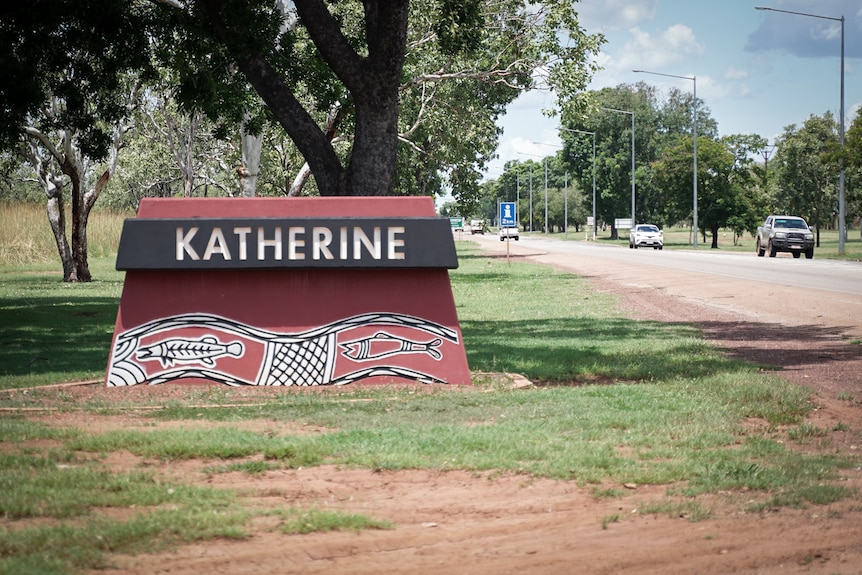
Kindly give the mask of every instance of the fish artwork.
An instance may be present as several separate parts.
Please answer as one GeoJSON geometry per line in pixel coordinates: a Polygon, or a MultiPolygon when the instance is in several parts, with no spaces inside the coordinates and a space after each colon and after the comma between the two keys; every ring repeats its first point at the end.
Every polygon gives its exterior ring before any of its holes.
{"type": "Polygon", "coordinates": [[[418,317],[396,313],[376,312],[349,317],[303,331],[288,333],[265,330],[219,316],[207,314],[186,314],[156,319],[118,334],[115,340],[106,380],[108,386],[153,385],[189,378],[210,380],[232,386],[295,386],[344,385],[368,378],[393,378],[413,380],[423,383],[447,383],[434,375],[435,367],[460,341],[459,333],[452,328],[418,317]]]}
{"type": "Polygon", "coordinates": [[[178,364],[185,364],[200,363],[209,367],[215,366],[216,360],[222,357],[242,357],[244,350],[243,343],[236,341],[226,344],[220,343],[217,338],[209,336],[198,339],[172,338],[147,347],[137,349],[136,355],[139,360],[158,359],[164,368],[178,364]]]}
{"type": "Polygon", "coordinates": [[[339,344],[345,356],[355,361],[366,361],[406,353],[424,353],[436,360],[442,359],[442,354],[438,349],[443,342],[439,337],[427,342],[420,342],[394,336],[385,332],[378,332],[372,336],[339,344]]]}

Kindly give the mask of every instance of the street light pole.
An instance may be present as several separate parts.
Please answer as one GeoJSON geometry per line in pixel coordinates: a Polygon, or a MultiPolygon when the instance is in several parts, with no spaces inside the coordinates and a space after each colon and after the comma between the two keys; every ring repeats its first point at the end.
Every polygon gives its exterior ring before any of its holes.
{"type": "Polygon", "coordinates": [[[693,230],[693,247],[697,250],[697,240],[698,230],[697,219],[698,213],[697,158],[697,113],[696,76],[684,76],[654,72],[643,70],[633,70],[634,73],[643,73],[669,77],[689,80],[693,80],[693,222],[692,226],[693,230]]]}
{"type": "Polygon", "coordinates": [[[543,161],[544,166],[545,188],[545,212],[544,233],[547,234],[549,233],[548,224],[548,177],[547,158],[544,158],[543,161]]]}
{"type": "MultiPolygon", "coordinates": [[[[533,230],[533,187],[532,183],[533,177],[533,166],[534,162],[530,161],[529,194],[529,231],[532,232],[533,230]]],[[[540,156],[523,152],[518,152],[519,155],[522,155],[534,157],[544,157],[540,156]]]]}
{"type": "MultiPolygon", "coordinates": [[[[840,22],[841,26],[840,55],[840,96],[839,127],[840,143],[843,152],[845,144],[845,133],[844,128],[845,118],[844,107],[845,101],[844,97],[845,93],[844,79],[845,75],[844,50],[845,40],[845,16],[835,17],[778,9],[756,5],[755,10],[778,12],[815,18],[840,22]]],[[[845,226],[845,170],[843,156],[840,161],[839,184],[839,195],[838,200],[839,206],[839,231],[838,254],[843,256],[845,252],[845,237],[846,233],[845,226]]]]}
{"type": "Polygon", "coordinates": [[[631,115],[631,218],[633,227],[636,223],[635,196],[635,119],[633,111],[629,111],[607,108],[602,107],[602,110],[606,111],[631,115]]]}

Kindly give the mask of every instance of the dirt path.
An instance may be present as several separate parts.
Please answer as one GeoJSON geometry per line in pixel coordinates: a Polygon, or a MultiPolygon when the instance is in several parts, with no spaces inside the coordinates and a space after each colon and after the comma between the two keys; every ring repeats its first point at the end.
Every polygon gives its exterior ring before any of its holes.
{"type": "MultiPolygon", "coordinates": [[[[478,575],[583,573],[596,574],[688,574],[729,573],[774,575],[791,573],[862,574],[862,505],[851,500],[826,507],[785,508],[764,514],[745,514],[738,511],[748,494],[720,494],[702,501],[713,510],[713,518],[693,523],[686,517],[643,515],[637,511],[646,503],[663,499],[668,486],[636,486],[623,498],[599,500],[588,489],[569,482],[459,472],[355,470],[327,467],[269,472],[259,478],[230,473],[207,478],[198,467],[191,465],[178,470],[187,478],[253,493],[258,505],[330,508],[366,514],[398,525],[394,530],[283,536],[274,530],[275,524],[262,520],[249,540],[238,542],[215,542],[186,546],[169,553],[116,558],[117,569],[128,574],[373,574],[474,574],[478,575]]],[[[785,368],[784,375],[811,387],[819,407],[811,421],[828,429],[840,422],[848,430],[832,433],[834,449],[852,452],[862,447],[862,408],[859,401],[847,401],[845,393],[862,398],[862,347],[847,340],[862,336],[862,319],[829,307],[820,293],[777,293],[767,315],[751,302],[750,288],[700,280],[691,285],[651,272],[649,282],[631,283],[631,269],[616,269],[605,261],[572,261],[515,247],[520,256],[563,267],[590,278],[594,288],[617,293],[634,318],[697,323],[730,354],[785,368]],[[791,343],[778,334],[783,323],[799,326],[791,343]]],[[[93,417],[93,427],[135,426],[134,419],[93,417]]],[[[862,470],[847,472],[848,485],[862,487],[862,470]]],[[[131,457],[124,465],[142,464],[131,457]]],[[[488,250],[501,248],[489,240],[488,250]]]]}

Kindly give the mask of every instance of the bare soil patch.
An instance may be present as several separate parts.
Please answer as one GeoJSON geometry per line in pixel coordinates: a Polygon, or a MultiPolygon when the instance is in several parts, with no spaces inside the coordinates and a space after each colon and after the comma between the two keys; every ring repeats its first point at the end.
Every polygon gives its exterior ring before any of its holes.
{"type": "MultiPolygon", "coordinates": [[[[204,461],[164,470],[204,483],[242,490],[261,508],[281,506],[312,507],[360,513],[394,523],[395,529],[286,536],[277,531],[275,520],[263,519],[255,524],[252,536],[243,541],[216,541],[184,546],[167,553],[114,557],[116,571],[131,574],[362,574],[542,574],[546,573],[637,574],[667,573],[812,574],[862,573],[862,506],[857,500],[801,509],[785,508],[754,514],[740,512],[753,493],[724,493],[698,499],[712,514],[710,519],[694,522],[687,516],[650,515],[640,512],[646,504],[665,500],[668,486],[606,486],[625,490],[626,496],[611,499],[597,498],[591,488],[571,483],[522,476],[428,471],[379,471],[329,466],[268,472],[260,476],[203,473],[204,461]]],[[[653,272],[649,285],[630,283],[631,270],[617,272],[605,262],[567,261],[519,247],[521,255],[586,275],[595,288],[615,293],[634,319],[695,323],[728,354],[756,362],[810,388],[817,407],[809,422],[832,432],[813,448],[854,454],[862,445],[862,347],[852,339],[862,337],[862,318],[848,318],[845,310],[832,310],[815,321],[798,313],[782,312],[782,295],[778,294],[768,316],[751,301],[750,287],[717,285],[704,282],[687,291],[676,278],[658,278],[653,272]],[[789,340],[787,326],[798,326],[789,340]]],[[[135,390],[80,389],[68,393],[126,400],[132,390],[143,403],[196,392],[180,385],[135,390]]],[[[88,417],[87,427],[99,430],[137,426],[213,425],[200,422],[160,423],[133,414],[88,417]]],[[[60,425],[82,425],[72,414],[53,413],[41,417],[60,425]]],[[[111,463],[119,469],[143,464],[138,458],[119,455],[111,463]]],[[[261,390],[235,391],[236,402],[259,400],[261,390]]],[[[846,484],[862,488],[862,470],[848,471],[846,484]]],[[[796,308],[814,309],[796,292],[793,301],[796,308]]],[[[825,305],[820,294],[807,294],[817,307],[825,305]]],[[[491,240],[482,243],[489,249],[501,249],[491,240]]]]}

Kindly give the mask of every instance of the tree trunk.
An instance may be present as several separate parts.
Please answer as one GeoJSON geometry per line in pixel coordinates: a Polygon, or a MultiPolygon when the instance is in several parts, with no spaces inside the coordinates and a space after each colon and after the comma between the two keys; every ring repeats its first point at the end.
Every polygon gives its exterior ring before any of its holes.
{"type": "Polygon", "coordinates": [[[63,282],[88,282],[92,280],[88,262],[88,248],[87,229],[90,213],[103,189],[116,167],[123,136],[127,128],[119,126],[114,130],[112,147],[109,152],[108,167],[97,180],[93,188],[85,192],[83,188],[84,159],[74,142],[75,132],[60,129],[60,145],[56,147],[45,134],[33,127],[26,128],[30,159],[37,172],[40,182],[47,197],[47,214],[63,268],[63,282]],[[68,180],[71,187],[70,207],[72,218],[70,235],[71,245],[66,237],[66,219],[61,175],[52,171],[57,167],[68,180]],[[48,151],[53,162],[43,158],[38,149],[39,143],[48,151]]]}
{"type": "Polygon", "coordinates": [[[66,159],[61,166],[63,173],[69,177],[71,186],[71,209],[72,215],[71,240],[72,273],[65,281],[76,282],[90,282],[92,279],[88,263],[86,226],[88,219],[89,210],[85,210],[84,194],[82,188],[80,163],[67,155],[66,159]]]}
{"type": "Polygon", "coordinates": [[[63,281],[71,281],[74,268],[70,248],[65,235],[66,224],[65,217],[65,210],[63,200],[62,189],[50,183],[47,189],[46,187],[47,201],[46,210],[50,226],[55,239],[55,242],[61,262],[63,271],[63,281]]]}
{"type": "Polygon", "coordinates": [[[223,17],[221,1],[202,0],[216,34],[232,52],[240,69],[296,145],[311,168],[320,194],[324,196],[391,195],[393,191],[398,134],[398,94],[406,49],[409,0],[363,0],[368,56],[361,56],[343,35],[336,20],[322,0],[294,0],[293,4],[302,23],[323,58],[350,93],[355,104],[356,129],[350,161],[346,169],[341,163],[327,135],[304,108],[280,75],[262,54],[249,51],[243,40],[245,32],[241,25],[223,17]]]}
{"type": "Polygon", "coordinates": [[[263,138],[263,132],[257,135],[252,134],[247,131],[245,121],[242,126],[241,142],[242,146],[241,151],[241,159],[242,165],[238,171],[240,179],[240,192],[242,197],[255,197],[257,180],[258,176],[263,138]]]}
{"type": "Polygon", "coordinates": [[[31,128],[24,131],[29,137],[27,141],[29,158],[37,174],[41,186],[47,197],[46,212],[61,262],[63,273],[63,282],[75,281],[76,276],[72,252],[66,237],[66,218],[62,185],[61,180],[53,171],[52,163],[44,158],[39,152],[37,142],[41,143],[50,150],[52,158],[56,159],[61,156],[48,139],[38,130],[31,128]]]}
{"type": "Polygon", "coordinates": [[[356,130],[352,154],[347,173],[348,184],[345,195],[370,196],[393,195],[394,191],[394,178],[398,139],[397,125],[398,111],[398,101],[397,90],[391,95],[381,89],[376,95],[364,102],[356,101],[356,130]]]}

